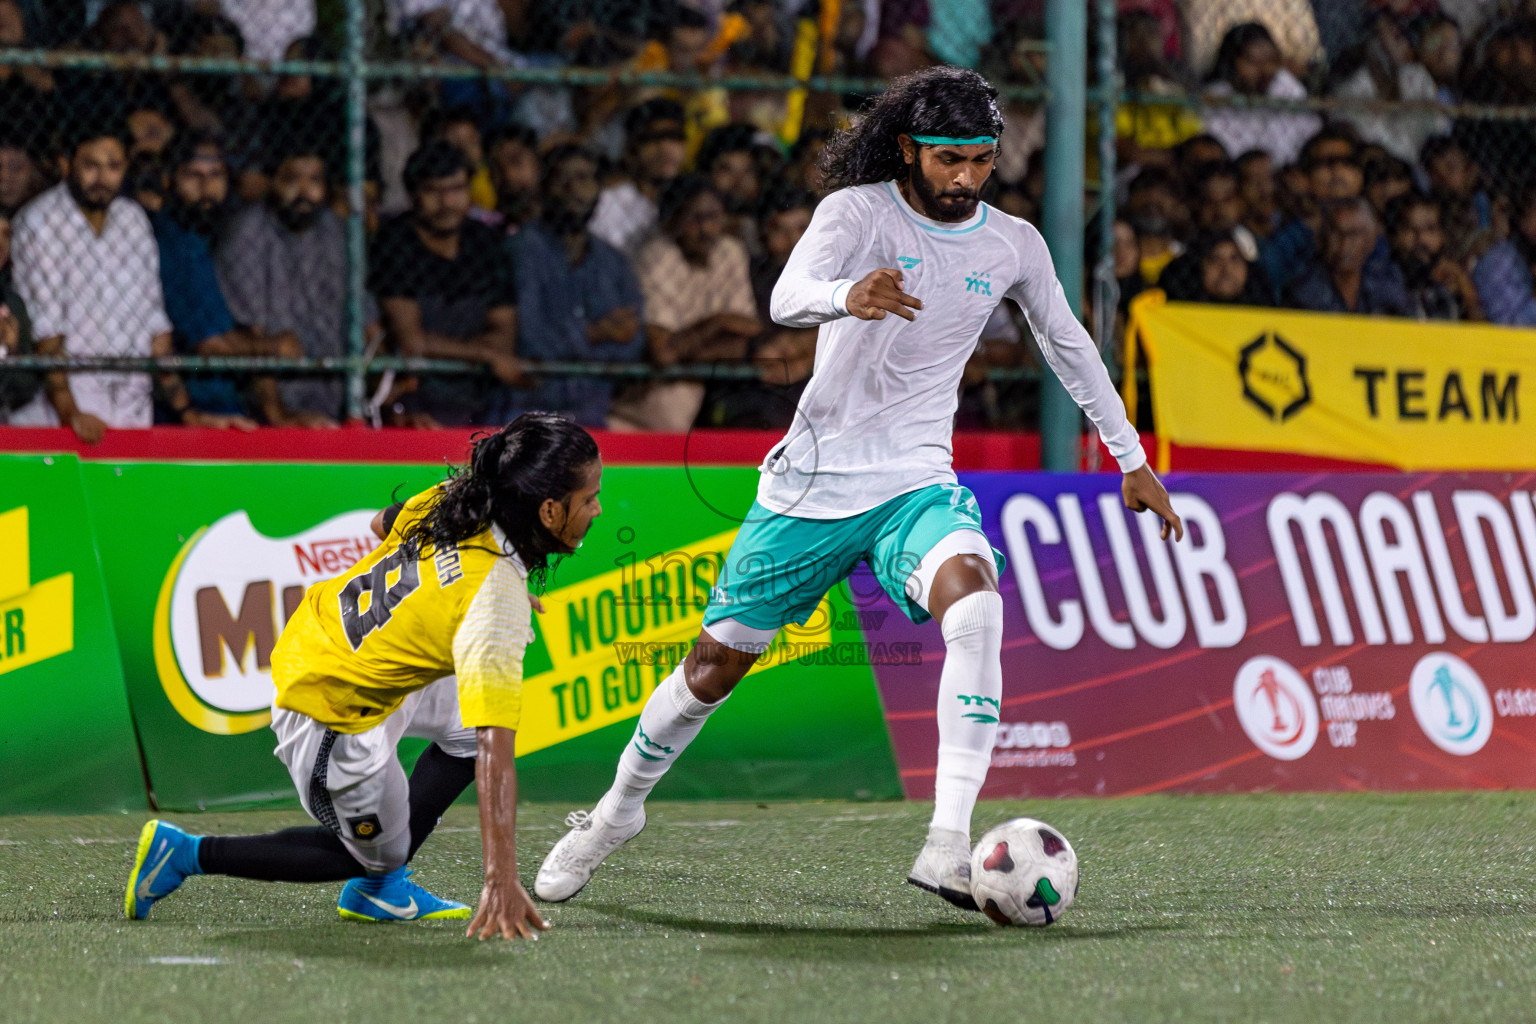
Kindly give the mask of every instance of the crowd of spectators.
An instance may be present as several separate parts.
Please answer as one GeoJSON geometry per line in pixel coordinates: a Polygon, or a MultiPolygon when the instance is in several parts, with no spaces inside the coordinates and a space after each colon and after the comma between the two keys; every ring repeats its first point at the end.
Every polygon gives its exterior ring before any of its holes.
{"type": "MultiPolygon", "coordinates": [[[[479,373],[371,374],[368,399],[375,422],[426,427],[494,423],[531,408],[563,410],[589,426],[632,431],[785,426],[813,365],[815,332],[776,327],[766,312],[771,289],[823,192],[818,157],[829,133],[862,97],[777,90],[522,84],[487,77],[413,76],[370,84],[365,139],[366,298],[350,308],[346,83],[335,77],[249,71],[233,74],[0,66],[0,350],[78,355],[345,356],[353,315],[362,316],[370,351],[454,361],[479,373]],[[752,366],[756,376],[635,380],[530,372],[546,361],[752,366]]],[[[1121,107],[1113,262],[1122,304],[1154,285],[1176,300],[1536,325],[1536,133],[1529,122],[1457,116],[1456,103],[1527,104],[1536,98],[1536,0],[1119,0],[1119,54],[1131,101],[1121,107]]],[[[881,78],[940,61],[968,64],[1004,81],[1035,82],[1042,67],[1043,0],[1036,0],[708,0],[373,0],[372,56],[475,69],[613,67],[715,76],[799,70],[881,78]]],[[[265,60],[336,60],[339,4],[326,0],[0,0],[0,46],[265,60]]],[[[251,429],[260,424],[323,428],[343,421],[346,391],[340,375],[0,373],[0,423],[68,425],[88,440],[111,428],[178,422],[251,429]]],[[[989,325],[965,378],[959,425],[1010,425],[1024,416],[1020,397],[985,380],[985,368],[1027,361],[1027,324],[1006,302],[989,325]]],[[[1042,110],[1008,98],[1008,127],[987,198],[1008,214],[1037,220],[1044,188],[1042,110]]]]}
{"type": "Polygon", "coordinates": [[[1381,0],[1357,3],[1187,1],[1182,27],[1154,3],[1123,13],[1120,27],[1127,83],[1138,101],[1121,108],[1118,127],[1123,193],[1114,232],[1114,271],[1120,286],[1121,312],[1140,291],[1157,286],[1172,300],[1268,306],[1314,311],[1533,325],[1532,265],[1536,258],[1536,192],[1536,131],[1531,120],[1479,117],[1468,105],[1525,106],[1536,96],[1536,3],[1381,0]]]}

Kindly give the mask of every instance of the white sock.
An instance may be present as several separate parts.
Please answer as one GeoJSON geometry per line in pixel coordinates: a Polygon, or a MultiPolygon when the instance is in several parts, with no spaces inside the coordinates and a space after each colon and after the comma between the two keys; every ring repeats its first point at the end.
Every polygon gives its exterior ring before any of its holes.
{"type": "Polygon", "coordinates": [[[948,649],[941,674],[937,711],[939,743],[935,785],[935,806],[929,834],[941,830],[962,835],[969,846],[971,815],[990,763],[997,726],[1002,686],[1000,655],[1002,632],[1002,599],[998,593],[983,590],[963,597],[947,609],[941,629],[948,649]]]}
{"type": "Polygon", "coordinates": [[[702,728],[707,717],[725,701],[707,704],[694,697],[685,680],[683,669],[680,664],[650,696],[642,710],[635,733],[621,755],[614,784],[598,804],[609,823],[626,824],[639,814],[647,796],[702,728]]]}

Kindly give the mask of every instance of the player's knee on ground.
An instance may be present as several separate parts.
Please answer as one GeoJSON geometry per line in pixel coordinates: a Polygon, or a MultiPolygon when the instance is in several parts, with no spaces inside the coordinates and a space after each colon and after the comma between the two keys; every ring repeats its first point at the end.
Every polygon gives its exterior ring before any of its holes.
{"type": "Polygon", "coordinates": [[[386,874],[403,866],[409,861],[411,838],[409,827],[405,825],[395,829],[392,834],[374,840],[355,834],[358,828],[367,829],[369,823],[363,821],[350,830],[353,834],[343,835],[343,842],[347,849],[370,874],[386,874]]]}

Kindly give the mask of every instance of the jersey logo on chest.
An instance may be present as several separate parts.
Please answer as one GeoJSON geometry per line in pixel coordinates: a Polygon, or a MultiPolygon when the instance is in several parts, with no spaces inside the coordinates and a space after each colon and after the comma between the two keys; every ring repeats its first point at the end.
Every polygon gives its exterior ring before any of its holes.
{"type": "Polygon", "coordinates": [[[990,297],[992,293],[991,289],[990,272],[980,271],[965,275],[965,292],[985,295],[990,297]]]}
{"type": "Polygon", "coordinates": [[[904,270],[910,270],[923,261],[919,258],[904,256],[898,256],[897,260],[901,265],[904,270]]]}

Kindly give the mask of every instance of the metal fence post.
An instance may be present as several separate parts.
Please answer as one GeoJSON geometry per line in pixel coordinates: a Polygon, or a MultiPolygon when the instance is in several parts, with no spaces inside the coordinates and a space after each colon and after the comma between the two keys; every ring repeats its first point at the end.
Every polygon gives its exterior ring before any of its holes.
{"type": "MultiPolygon", "coordinates": [[[[1098,231],[1098,258],[1094,267],[1095,303],[1093,326],[1095,340],[1113,375],[1116,368],[1112,346],[1118,293],[1114,270],[1114,224],[1116,208],[1116,174],[1117,105],[1120,85],[1117,67],[1117,19],[1116,0],[1098,0],[1096,7],[1096,29],[1097,55],[1096,66],[1099,178],[1098,231]]],[[[1123,372],[1134,373],[1134,367],[1126,367],[1123,372]]]]}
{"type": "MultiPolygon", "coordinates": [[[[1055,263],[1056,272],[1073,313],[1080,315],[1082,302],[1084,223],[1083,192],[1085,177],[1087,4],[1080,0],[1047,0],[1045,25],[1047,38],[1045,179],[1046,187],[1043,205],[1044,237],[1055,263]]],[[[1043,373],[1040,391],[1040,422],[1043,467],[1048,471],[1070,472],[1078,469],[1082,418],[1077,406],[1053,374],[1043,373]]]]}
{"type": "Polygon", "coordinates": [[[347,181],[349,214],[347,224],[348,279],[347,286],[348,363],[347,382],[347,414],[350,420],[362,419],[365,412],[365,374],[364,355],[366,343],[365,303],[366,281],[366,246],[365,206],[367,89],[364,60],[366,28],[365,0],[346,0],[346,30],[345,51],[347,94],[347,181]]]}

